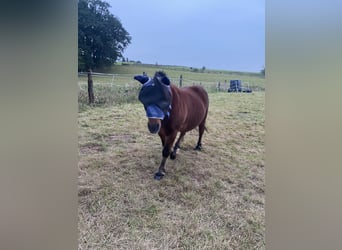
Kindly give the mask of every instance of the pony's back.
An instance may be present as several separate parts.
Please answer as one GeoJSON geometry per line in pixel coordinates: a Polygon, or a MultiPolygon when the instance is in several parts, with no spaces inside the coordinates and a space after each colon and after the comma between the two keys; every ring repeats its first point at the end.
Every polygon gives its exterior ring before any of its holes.
{"type": "Polygon", "coordinates": [[[207,115],[209,104],[209,99],[207,93],[202,86],[192,86],[180,88],[172,84],[171,86],[172,98],[172,106],[170,119],[173,126],[172,127],[177,130],[181,132],[186,132],[192,130],[200,124],[205,121],[207,115]]]}

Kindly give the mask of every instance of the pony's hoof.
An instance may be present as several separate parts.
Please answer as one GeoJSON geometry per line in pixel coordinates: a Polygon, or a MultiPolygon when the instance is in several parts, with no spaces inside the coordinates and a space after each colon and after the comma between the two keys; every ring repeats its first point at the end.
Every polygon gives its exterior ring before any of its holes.
{"type": "Polygon", "coordinates": [[[157,180],[161,180],[163,178],[165,174],[158,172],[156,174],[155,172],[154,179],[157,180]]]}
{"type": "Polygon", "coordinates": [[[194,150],[201,151],[202,147],[203,146],[197,145],[194,149],[194,150]]]}
{"type": "Polygon", "coordinates": [[[176,159],[176,153],[172,152],[170,155],[170,159],[172,160],[176,159]]]}

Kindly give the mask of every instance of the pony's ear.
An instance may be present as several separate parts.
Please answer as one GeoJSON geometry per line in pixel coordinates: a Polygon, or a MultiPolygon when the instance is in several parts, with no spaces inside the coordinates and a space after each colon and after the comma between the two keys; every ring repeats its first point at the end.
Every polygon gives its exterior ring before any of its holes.
{"type": "Polygon", "coordinates": [[[137,75],[133,77],[135,78],[134,79],[138,81],[142,84],[146,83],[148,81],[149,77],[144,75],[137,75]]]}
{"type": "Polygon", "coordinates": [[[170,81],[168,77],[166,76],[165,76],[161,78],[161,82],[166,85],[170,85],[170,81]]]}

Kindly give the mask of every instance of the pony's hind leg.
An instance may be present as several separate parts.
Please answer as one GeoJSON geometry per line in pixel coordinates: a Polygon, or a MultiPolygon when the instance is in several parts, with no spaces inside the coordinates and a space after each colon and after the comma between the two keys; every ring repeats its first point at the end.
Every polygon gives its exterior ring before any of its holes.
{"type": "Polygon", "coordinates": [[[177,151],[180,146],[180,143],[186,133],[187,132],[181,132],[181,133],[175,145],[173,150],[170,155],[170,159],[174,160],[175,158],[176,160],[176,155],[177,151]]]}
{"type": "Polygon", "coordinates": [[[199,152],[202,148],[202,146],[201,142],[204,131],[206,129],[205,126],[205,119],[199,126],[199,136],[197,144],[195,148],[195,150],[199,150],[199,152]]]}

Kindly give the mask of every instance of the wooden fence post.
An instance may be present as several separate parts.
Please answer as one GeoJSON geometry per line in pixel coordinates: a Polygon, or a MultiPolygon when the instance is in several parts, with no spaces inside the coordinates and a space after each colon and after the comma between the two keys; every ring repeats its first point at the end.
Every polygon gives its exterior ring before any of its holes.
{"type": "Polygon", "coordinates": [[[88,93],[89,101],[89,105],[94,104],[95,96],[94,98],[93,86],[92,73],[91,69],[89,69],[88,74],[88,93]]]}
{"type": "Polygon", "coordinates": [[[179,87],[182,87],[182,73],[180,76],[179,83],[179,87]]]}

